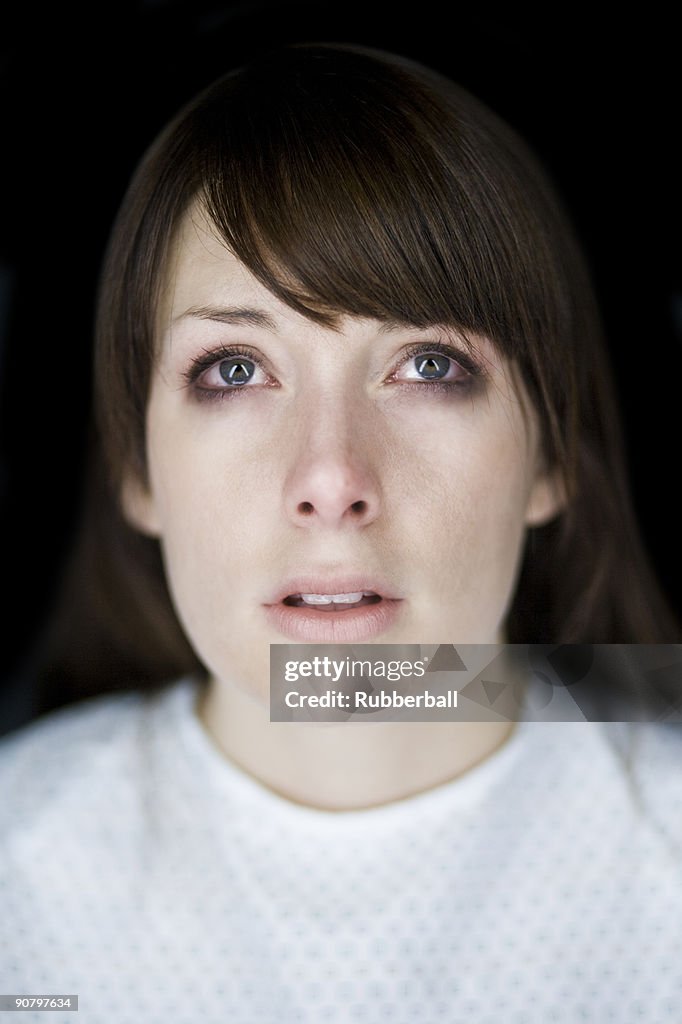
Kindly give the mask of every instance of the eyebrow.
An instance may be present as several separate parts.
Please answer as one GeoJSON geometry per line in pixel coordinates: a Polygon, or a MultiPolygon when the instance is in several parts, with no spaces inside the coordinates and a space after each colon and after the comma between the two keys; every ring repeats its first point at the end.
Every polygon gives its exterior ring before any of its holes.
{"type": "Polygon", "coordinates": [[[262,327],[276,334],[278,328],[276,322],[271,315],[262,310],[246,307],[226,307],[201,306],[192,307],[175,317],[172,322],[174,324],[186,318],[194,318],[213,321],[230,325],[246,325],[262,327]]]}
{"type": "MultiPolygon", "coordinates": [[[[172,320],[172,324],[188,318],[207,320],[229,325],[239,326],[243,325],[261,327],[273,333],[278,333],[278,326],[276,320],[268,313],[257,308],[245,307],[196,306],[187,309],[172,320]]],[[[381,322],[377,331],[378,335],[387,335],[416,326],[407,321],[394,318],[390,318],[381,322]]],[[[421,330],[428,330],[428,327],[422,327],[421,330]]]]}
{"type": "MultiPolygon", "coordinates": [[[[404,321],[396,319],[388,319],[382,321],[377,331],[380,334],[388,334],[416,327],[408,321],[404,321]]],[[[429,328],[424,326],[423,330],[427,330],[429,328]]]]}

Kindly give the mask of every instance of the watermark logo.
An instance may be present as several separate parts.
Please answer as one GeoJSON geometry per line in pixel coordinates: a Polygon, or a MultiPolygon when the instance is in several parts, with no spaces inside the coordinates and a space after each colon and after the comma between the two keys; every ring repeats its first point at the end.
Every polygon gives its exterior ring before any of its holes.
{"type": "Polygon", "coordinates": [[[682,723],[682,645],[549,645],[545,644],[463,645],[370,644],[360,645],[284,644],[270,646],[270,721],[296,721],[338,722],[349,721],[606,721],[659,720],[682,723]]]}

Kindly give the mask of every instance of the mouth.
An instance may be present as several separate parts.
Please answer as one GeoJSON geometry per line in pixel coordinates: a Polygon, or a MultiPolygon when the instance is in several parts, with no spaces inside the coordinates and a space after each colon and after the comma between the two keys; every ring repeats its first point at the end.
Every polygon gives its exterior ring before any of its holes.
{"type": "Polygon", "coordinates": [[[284,598],[283,603],[289,607],[314,609],[325,613],[336,612],[344,612],[357,608],[378,603],[383,600],[381,596],[373,591],[362,591],[349,593],[333,594],[291,594],[284,598]]]}
{"type": "Polygon", "coordinates": [[[276,632],[290,640],[306,643],[360,643],[374,639],[395,625],[401,613],[404,601],[390,593],[388,586],[382,583],[361,580],[356,577],[344,580],[301,579],[293,581],[275,596],[273,602],[264,606],[265,612],[276,632]]]}

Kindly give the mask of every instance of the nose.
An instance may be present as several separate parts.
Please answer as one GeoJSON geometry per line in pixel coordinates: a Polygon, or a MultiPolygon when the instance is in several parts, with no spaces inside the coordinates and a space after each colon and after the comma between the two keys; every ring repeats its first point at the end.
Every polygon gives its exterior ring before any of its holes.
{"type": "Polygon", "coordinates": [[[370,445],[360,441],[357,415],[352,432],[342,416],[332,415],[330,408],[318,415],[318,405],[308,420],[309,427],[298,440],[292,467],[285,482],[285,505],[287,516],[298,527],[324,526],[328,528],[363,527],[375,522],[381,511],[381,491],[377,475],[377,466],[370,463],[370,445]]]}

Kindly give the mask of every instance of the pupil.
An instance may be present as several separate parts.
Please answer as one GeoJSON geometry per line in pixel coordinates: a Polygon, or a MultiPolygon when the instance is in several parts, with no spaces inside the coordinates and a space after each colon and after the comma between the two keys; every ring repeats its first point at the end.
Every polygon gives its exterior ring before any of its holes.
{"type": "Polygon", "coordinates": [[[239,358],[224,360],[220,363],[219,371],[223,379],[228,383],[235,385],[240,385],[245,383],[253,376],[254,370],[254,364],[239,358]]]}
{"type": "Polygon", "coordinates": [[[418,357],[417,362],[417,368],[419,373],[426,379],[433,379],[443,377],[448,373],[450,358],[440,355],[432,354],[425,357],[418,357]]]}

